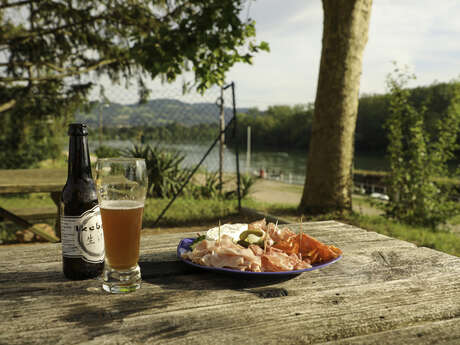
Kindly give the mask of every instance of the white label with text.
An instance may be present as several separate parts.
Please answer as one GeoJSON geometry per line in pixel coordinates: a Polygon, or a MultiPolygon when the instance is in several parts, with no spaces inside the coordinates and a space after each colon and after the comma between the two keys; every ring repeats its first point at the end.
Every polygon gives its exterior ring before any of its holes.
{"type": "Polygon", "coordinates": [[[101,263],[104,259],[104,241],[101,216],[99,206],[96,206],[85,212],[80,216],[61,216],[61,236],[63,256],[71,258],[81,258],[86,261],[92,263],[101,263]]]}

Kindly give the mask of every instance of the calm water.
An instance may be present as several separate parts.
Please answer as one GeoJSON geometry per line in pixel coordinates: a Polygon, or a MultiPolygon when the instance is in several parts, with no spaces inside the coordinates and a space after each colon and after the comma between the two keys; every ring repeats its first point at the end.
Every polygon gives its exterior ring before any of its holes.
{"type": "MultiPolygon", "coordinates": [[[[265,151],[255,150],[251,152],[249,166],[247,164],[247,159],[246,150],[239,153],[239,166],[242,173],[250,172],[248,173],[258,174],[261,168],[265,171],[269,178],[281,180],[290,183],[299,184],[303,184],[305,179],[306,162],[307,152],[285,151],[281,152],[275,151],[265,151]]],[[[192,167],[197,165],[209,148],[211,144],[207,145],[197,144],[185,144],[173,145],[159,144],[167,149],[175,149],[186,155],[182,166],[192,167]]],[[[357,155],[355,158],[355,169],[372,170],[386,170],[387,164],[383,156],[379,157],[368,155],[357,155]]],[[[219,166],[219,150],[217,144],[201,165],[209,171],[217,171],[219,166]]],[[[227,172],[236,172],[236,157],[235,152],[226,148],[224,154],[224,170],[227,172]]],[[[122,141],[114,140],[112,141],[105,141],[103,145],[119,148],[128,148],[132,147],[131,141],[122,141]]],[[[91,150],[97,149],[97,141],[89,145],[91,150]]],[[[149,144],[157,144],[153,142],[149,144]]]]}

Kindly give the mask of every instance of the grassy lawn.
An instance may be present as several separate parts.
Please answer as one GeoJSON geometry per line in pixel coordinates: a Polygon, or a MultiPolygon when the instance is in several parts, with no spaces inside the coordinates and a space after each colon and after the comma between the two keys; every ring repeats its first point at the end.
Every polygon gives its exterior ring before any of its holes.
{"type": "MultiPolygon", "coordinates": [[[[304,221],[328,220],[332,219],[337,220],[388,236],[411,242],[419,246],[427,247],[460,257],[460,240],[458,235],[449,232],[441,231],[435,232],[427,228],[409,226],[392,221],[380,216],[367,216],[357,213],[347,216],[333,214],[320,217],[303,217],[304,221]]],[[[217,224],[219,218],[222,222],[233,221],[238,221],[237,202],[231,201],[178,199],[168,211],[159,225],[164,226],[177,226],[217,224]]],[[[242,206],[255,209],[262,213],[268,214],[294,222],[299,222],[301,218],[292,204],[263,203],[248,199],[243,201],[242,206]]],[[[145,227],[151,225],[166,204],[167,200],[150,200],[146,205],[144,220],[145,227]]],[[[372,204],[364,199],[357,201],[368,207],[372,204]]]]}
{"type": "MultiPolygon", "coordinates": [[[[458,235],[448,232],[439,231],[435,232],[425,228],[408,226],[384,218],[380,216],[366,216],[359,213],[355,213],[349,216],[332,214],[320,217],[303,217],[304,221],[326,220],[333,219],[352,224],[365,229],[413,243],[417,245],[431,248],[460,257],[460,240],[458,235]]],[[[239,215],[237,200],[219,200],[178,198],[172,205],[161,220],[156,226],[164,228],[173,227],[204,226],[213,226],[220,222],[243,222],[252,221],[239,215]]],[[[48,194],[35,193],[27,195],[1,196],[0,203],[3,207],[9,209],[47,207],[55,207],[48,194]]],[[[249,199],[243,200],[242,206],[255,209],[262,213],[268,214],[294,222],[299,222],[300,217],[296,211],[296,205],[260,202],[249,199]]],[[[148,199],[145,206],[144,223],[145,228],[153,227],[157,218],[169,201],[165,199],[148,199]]],[[[14,232],[19,229],[10,223],[1,222],[0,227],[0,241],[8,242],[14,240],[14,232]]],[[[360,203],[362,207],[373,206],[365,198],[353,201],[360,203]]],[[[460,223],[460,217],[453,219],[452,223],[460,223]]]]}
{"type": "Polygon", "coordinates": [[[2,208],[9,209],[16,209],[39,208],[52,208],[56,207],[54,203],[50,197],[50,193],[32,193],[28,194],[20,194],[2,195],[0,198],[0,204],[2,208]]]}
{"type": "MultiPolygon", "coordinates": [[[[177,198],[159,222],[158,226],[169,227],[192,226],[214,224],[218,224],[219,220],[226,222],[231,222],[235,219],[239,219],[238,208],[238,204],[237,200],[226,200],[204,199],[199,200],[188,198],[177,198]]],[[[143,221],[144,227],[152,227],[159,215],[169,202],[167,199],[148,199],[145,205],[143,221]]],[[[250,200],[244,203],[246,207],[253,207],[257,205],[250,200]]]]}
{"type": "MultiPolygon", "coordinates": [[[[427,247],[453,255],[460,256],[460,236],[451,232],[443,231],[433,231],[428,228],[410,226],[393,221],[380,216],[366,216],[358,213],[354,213],[348,216],[334,214],[317,217],[303,217],[303,221],[336,220],[353,225],[367,230],[372,231],[395,238],[413,243],[419,246],[427,247]]],[[[296,211],[296,207],[291,204],[284,204],[262,203],[253,202],[253,208],[265,213],[294,222],[299,222],[300,217],[296,211]]],[[[369,206],[372,204],[363,199],[359,201],[364,205],[369,206]]]]}

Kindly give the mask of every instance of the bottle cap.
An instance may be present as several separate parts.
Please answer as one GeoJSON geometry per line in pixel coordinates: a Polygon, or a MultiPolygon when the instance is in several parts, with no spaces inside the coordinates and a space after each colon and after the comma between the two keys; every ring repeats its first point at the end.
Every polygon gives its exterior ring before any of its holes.
{"type": "Polygon", "coordinates": [[[69,125],[68,134],[70,136],[87,136],[88,134],[88,132],[87,125],[82,123],[73,123],[69,125]]]}

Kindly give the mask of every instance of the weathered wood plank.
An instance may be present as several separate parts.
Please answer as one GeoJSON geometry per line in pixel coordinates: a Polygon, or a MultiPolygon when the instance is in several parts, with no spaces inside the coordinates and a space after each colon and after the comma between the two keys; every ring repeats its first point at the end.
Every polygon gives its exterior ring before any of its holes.
{"type": "Polygon", "coordinates": [[[412,326],[376,333],[369,335],[361,336],[338,340],[320,344],[323,345],[392,345],[403,341],[407,344],[426,345],[430,345],[434,344],[441,345],[458,345],[460,338],[460,318],[454,318],[452,319],[434,322],[423,323],[412,326]]]}
{"type": "Polygon", "coordinates": [[[0,194],[17,193],[46,192],[61,192],[67,176],[67,169],[12,169],[10,170],[0,170],[0,194]]]}
{"type": "MultiPolygon", "coordinates": [[[[336,243],[341,245],[354,243],[367,242],[392,241],[397,242],[399,246],[409,246],[414,247],[414,245],[404,241],[400,241],[387,236],[381,235],[374,232],[367,231],[353,226],[331,221],[324,222],[305,223],[301,226],[304,232],[328,243],[336,243]]],[[[149,250],[159,248],[165,248],[165,246],[172,248],[176,246],[182,238],[195,236],[195,233],[175,233],[169,234],[148,235],[141,237],[142,250],[149,250]]],[[[28,253],[33,255],[38,248],[33,248],[28,245],[11,245],[1,248],[0,246],[0,259],[2,254],[9,255],[9,253],[17,251],[25,254],[28,253]],[[8,254],[4,250],[6,247],[8,254]]],[[[295,231],[299,231],[300,225],[293,224],[289,226],[295,231]]],[[[41,244],[43,252],[50,249],[43,244],[41,244]]]]}
{"type": "MultiPolygon", "coordinates": [[[[54,332],[67,326],[67,333],[73,334],[73,344],[99,335],[112,333],[116,329],[120,329],[122,334],[144,343],[165,343],[179,335],[175,343],[199,342],[212,344],[218,334],[221,343],[258,343],[258,335],[263,324],[264,343],[313,343],[370,334],[423,322],[454,319],[460,317],[460,302],[452,297],[459,295],[460,286],[453,281],[454,275],[443,275],[437,274],[422,282],[419,278],[364,285],[360,290],[353,287],[323,289],[306,293],[297,293],[275,298],[262,298],[267,288],[238,289],[234,290],[212,285],[206,289],[195,289],[188,286],[171,286],[160,281],[150,289],[144,289],[131,296],[110,296],[98,293],[91,299],[91,290],[63,286],[59,295],[46,296],[48,290],[34,291],[30,295],[19,297],[23,308],[10,316],[4,310],[9,306],[2,303],[2,319],[0,325],[5,332],[0,338],[12,344],[27,342],[27,335],[50,342],[58,340],[61,335],[54,332]],[[43,322],[52,325],[50,330],[39,327],[43,322]],[[55,309],[49,307],[54,303],[61,307],[55,309]],[[17,339],[18,334],[25,335],[26,339],[17,339]],[[449,278],[449,283],[445,283],[444,278],[449,278]]],[[[282,289],[288,282],[275,286],[282,289]]]]}
{"type": "Polygon", "coordinates": [[[345,252],[342,260],[321,270],[305,273],[288,280],[243,279],[235,276],[212,274],[193,269],[177,260],[175,252],[178,241],[189,234],[168,234],[145,236],[142,240],[141,263],[144,280],[142,288],[134,294],[117,296],[102,293],[98,279],[74,282],[65,280],[61,272],[60,246],[52,244],[32,246],[7,246],[0,249],[0,343],[81,344],[117,343],[136,344],[233,344],[237,343],[254,344],[313,344],[329,342],[343,344],[429,344],[436,340],[443,344],[453,344],[460,331],[460,259],[426,248],[418,248],[411,244],[335,222],[302,225],[303,230],[327,242],[333,241],[345,252]]]}

